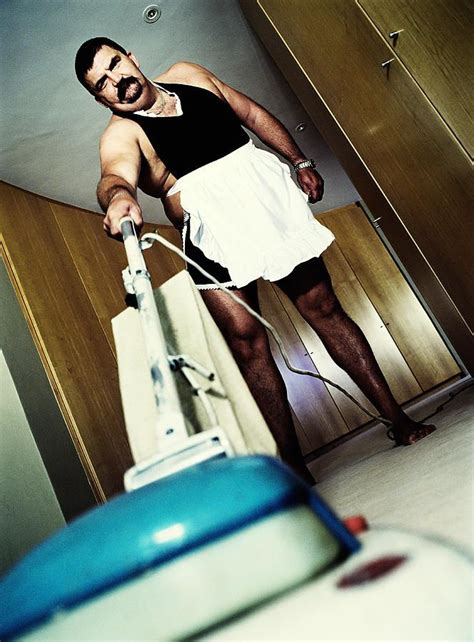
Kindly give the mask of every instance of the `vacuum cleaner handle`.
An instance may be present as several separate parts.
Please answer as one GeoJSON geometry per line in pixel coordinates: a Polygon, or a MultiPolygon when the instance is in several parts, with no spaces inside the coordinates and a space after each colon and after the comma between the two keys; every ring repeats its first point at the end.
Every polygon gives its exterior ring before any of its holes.
{"type": "Polygon", "coordinates": [[[122,234],[130,270],[132,275],[138,270],[146,270],[146,266],[140,246],[134,222],[132,218],[127,216],[122,218],[119,224],[122,234]]]}
{"type": "Polygon", "coordinates": [[[186,419],[183,413],[168,358],[165,339],[153,293],[150,275],[146,267],[141,248],[132,219],[125,217],[120,223],[129,264],[131,290],[135,293],[148,361],[150,378],[153,386],[157,412],[155,424],[156,444],[156,454],[148,459],[139,462],[125,473],[124,480],[126,490],[131,491],[151,482],[207,460],[233,455],[233,449],[224,431],[218,426],[188,436],[186,419]]]}
{"type": "Polygon", "coordinates": [[[156,428],[157,452],[163,451],[188,438],[185,419],[181,407],[173,374],[170,368],[166,343],[153,292],[150,275],[145,262],[133,220],[129,217],[125,217],[119,222],[129,265],[130,281],[133,290],[136,296],[138,310],[146,351],[157,411],[156,428]]]}
{"type": "Polygon", "coordinates": [[[135,234],[135,227],[134,222],[132,218],[128,216],[122,218],[119,224],[124,239],[132,234],[135,234]]]}

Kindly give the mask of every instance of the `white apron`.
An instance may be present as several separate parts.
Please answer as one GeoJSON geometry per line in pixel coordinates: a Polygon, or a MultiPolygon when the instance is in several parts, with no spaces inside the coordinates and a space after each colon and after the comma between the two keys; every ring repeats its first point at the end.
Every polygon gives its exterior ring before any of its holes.
{"type": "Polygon", "coordinates": [[[178,179],[167,195],[180,192],[181,204],[184,211],[189,214],[190,236],[192,243],[201,249],[206,256],[227,268],[235,285],[241,287],[261,277],[270,281],[276,281],[290,274],[297,265],[321,254],[334,241],[334,236],[330,230],[316,221],[307,203],[307,197],[291,178],[289,167],[272,154],[258,148],[251,141],[241,148],[178,179]]]}

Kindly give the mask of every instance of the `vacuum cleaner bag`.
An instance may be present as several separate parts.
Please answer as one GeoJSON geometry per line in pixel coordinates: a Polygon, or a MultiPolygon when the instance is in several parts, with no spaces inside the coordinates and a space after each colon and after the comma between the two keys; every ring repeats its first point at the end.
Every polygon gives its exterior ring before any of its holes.
{"type": "MultiPolygon", "coordinates": [[[[276,444],[237,366],[225,341],[187,272],[182,270],[155,291],[155,298],[169,354],[185,354],[216,375],[212,382],[193,370],[192,374],[205,391],[216,413],[219,425],[225,432],[236,454],[277,454],[276,444]]],[[[128,308],[112,319],[112,324],[117,354],[120,387],[126,427],[134,461],[137,463],[155,454],[157,450],[154,428],[156,409],[138,311],[132,308],[128,308]]],[[[197,432],[212,427],[202,403],[181,372],[176,372],[176,381],[183,411],[189,423],[189,432],[197,432]]]]}

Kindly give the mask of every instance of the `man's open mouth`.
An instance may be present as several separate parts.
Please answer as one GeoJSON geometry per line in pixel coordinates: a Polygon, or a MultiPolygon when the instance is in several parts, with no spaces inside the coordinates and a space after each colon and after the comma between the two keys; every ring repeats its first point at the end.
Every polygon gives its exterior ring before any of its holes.
{"type": "Polygon", "coordinates": [[[135,77],[129,77],[127,78],[123,78],[118,85],[117,90],[117,95],[121,103],[132,103],[136,101],[141,95],[142,91],[142,87],[138,81],[135,77]]]}

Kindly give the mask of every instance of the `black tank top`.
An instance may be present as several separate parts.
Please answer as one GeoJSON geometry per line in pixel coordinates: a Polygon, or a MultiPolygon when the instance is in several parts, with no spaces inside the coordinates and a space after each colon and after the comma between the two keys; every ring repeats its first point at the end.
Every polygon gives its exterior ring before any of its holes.
{"type": "Polygon", "coordinates": [[[149,117],[136,114],[119,114],[135,121],[142,127],[160,159],[175,177],[179,178],[196,169],[221,158],[246,144],[250,139],[230,106],[213,93],[205,89],[193,86],[180,84],[159,83],[160,87],[177,94],[181,102],[183,115],[179,116],[163,117],[149,117]]]}

